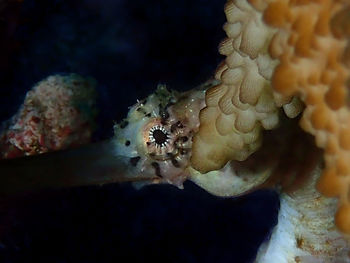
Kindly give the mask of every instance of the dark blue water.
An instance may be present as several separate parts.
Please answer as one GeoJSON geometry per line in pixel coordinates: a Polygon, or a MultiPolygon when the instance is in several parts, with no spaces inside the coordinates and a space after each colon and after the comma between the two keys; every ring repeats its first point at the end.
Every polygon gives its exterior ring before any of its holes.
{"type": "MultiPolygon", "coordinates": [[[[98,129],[93,140],[100,140],[111,136],[113,121],[118,121],[126,115],[128,106],[152,92],[158,83],[164,83],[175,89],[184,90],[194,87],[210,77],[221,58],[217,53],[217,44],[225,36],[221,28],[224,21],[223,7],[225,0],[146,0],[80,0],[24,0],[22,4],[13,4],[0,11],[0,31],[2,40],[0,55],[0,120],[5,120],[15,113],[29,88],[38,81],[50,74],[73,72],[93,77],[98,81],[99,105],[98,129]]],[[[179,190],[171,186],[151,186],[136,192],[129,184],[77,188],[36,195],[17,202],[1,212],[0,223],[5,230],[0,238],[0,262],[144,262],[150,260],[154,262],[248,262],[253,258],[257,248],[275,223],[278,206],[277,195],[271,192],[260,192],[238,199],[223,199],[212,196],[191,183],[185,183],[185,190],[179,190]]]]}

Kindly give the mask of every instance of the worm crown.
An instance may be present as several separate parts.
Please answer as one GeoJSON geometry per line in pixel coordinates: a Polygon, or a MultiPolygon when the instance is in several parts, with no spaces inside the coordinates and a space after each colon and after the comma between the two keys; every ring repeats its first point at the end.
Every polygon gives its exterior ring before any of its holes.
{"type": "Polygon", "coordinates": [[[129,157],[131,166],[136,170],[133,172],[137,177],[140,173],[147,177],[156,178],[156,181],[171,183],[176,185],[182,188],[182,183],[187,177],[187,168],[190,164],[192,141],[193,134],[197,131],[199,124],[199,112],[204,103],[204,90],[194,90],[180,94],[174,91],[170,91],[163,85],[159,85],[155,93],[131,107],[126,118],[114,127],[115,133],[114,139],[115,145],[115,154],[129,157]]]}

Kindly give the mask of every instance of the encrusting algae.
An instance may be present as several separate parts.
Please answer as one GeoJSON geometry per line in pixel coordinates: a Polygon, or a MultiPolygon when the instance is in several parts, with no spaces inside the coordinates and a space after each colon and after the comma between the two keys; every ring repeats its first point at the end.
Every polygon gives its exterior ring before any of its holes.
{"type": "Polygon", "coordinates": [[[89,143],[96,125],[94,121],[96,113],[96,82],[92,79],[87,79],[75,74],[67,75],[52,75],[36,84],[27,94],[22,105],[16,114],[8,121],[2,124],[0,132],[0,159],[7,159],[38,154],[70,148],[89,143]]]}

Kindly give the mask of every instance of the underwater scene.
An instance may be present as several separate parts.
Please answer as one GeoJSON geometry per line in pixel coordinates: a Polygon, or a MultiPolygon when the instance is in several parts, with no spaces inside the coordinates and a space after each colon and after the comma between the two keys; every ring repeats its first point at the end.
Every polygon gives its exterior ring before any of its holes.
{"type": "MultiPolygon", "coordinates": [[[[51,76],[65,76],[64,82],[70,77],[83,81],[90,81],[95,91],[90,91],[88,102],[82,114],[68,121],[72,115],[63,113],[54,117],[78,130],[73,140],[79,145],[106,140],[113,136],[113,125],[126,117],[130,106],[154,93],[160,83],[178,91],[189,90],[205,82],[212,74],[222,58],[217,51],[217,47],[224,34],[222,27],[225,20],[223,9],[225,1],[185,0],[174,1],[54,0],[50,1],[30,0],[3,0],[0,4],[1,37],[0,62],[1,71],[0,118],[4,126],[17,113],[18,122],[33,106],[28,104],[28,92],[41,81],[51,76]],[[27,108],[21,109],[25,100],[27,108]]],[[[239,198],[223,198],[212,195],[191,182],[186,181],[183,190],[168,184],[152,185],[137,189],[130,182],[39,191],[14,198],[3,197],[0,218],[0,262],[143,262],[147,261],[158,262],[250,262],[254,257],[260,244],[269,234],[272,227],[276,222],[279,203],[276,193],[269,191],[261,191],[239,198]]],[[[23,156],[19,149],[10,149],[5,145],[3,136],[1,158],[23,156]]],[[[39,90],[31,97],[40,96],[43,101],[54,99],[59,95],[39,90]]],[[[57,140],[52,150],[77,146],[72,141],[57,140]]],[[[39,149],[22,145],[22,151],[43,153],[50,150],[41,145],[39,149]]],[[[69,107],[65,104],[55,108],[52,115],[69,107]]],[[[25,135],[24,131],[12,139],[21,141],[25,135]]],[[[49,131],[37,129],[38,135],[49,131]]],[[[32,122],[26,121],[21,128],[26,130],[25,126],[32,122]]],[[[63,92],[62,97],[71,96],[63,92]]]]}
{"type": "Polygon", "coordinates": [[[0,0],[0,262],[209,262],[300,263],[350,263],[350,0],[133,0],[0,0]]]}

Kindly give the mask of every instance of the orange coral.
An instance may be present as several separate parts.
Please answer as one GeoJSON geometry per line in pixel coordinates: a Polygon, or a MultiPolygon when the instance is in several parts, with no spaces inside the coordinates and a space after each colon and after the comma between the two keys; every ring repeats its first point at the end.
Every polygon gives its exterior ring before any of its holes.
{"type": "Polygon", "coordinates": [[[283,1],[263,1],[268,3],[264,13],[264,21],[271,26],[279,29],[271,42],[269,48],[271,56],[280,61],[272,77],[272,86],[284,99],[298,94],[306,106],[300,123],[303,129],[315,136],[317,146],[325,149],[324,156],[326,166],[318,186],[319,190],[325,195],[340,197],[340,207],[336,216],[337,226],[346,233],[350,233],[350,201],[348,195],[350,183],[350,112],[348,104],[348,80],[350,75],[349,64],[350,6],[349,1],[335,0],[287,0],[283,1]]]}
{"type": "Polygon", "coordinates": [[[244,160],[260,146],[261,129],[272,129],[278,125],[279,107],[283,108],[288,117],[294,117],[305,107],[300,124],[304,130],[315,136],[316,144],[324,150],[325,169],[317,187],[325,196],[337,196],[340,200],[340,206],[336,216],[336,223],[340,230],[350,234],[350,108],[349,98],[350,54],[350,2],[346,0],[229,0],[225,7],[227,22],[224,26],[228,38],[221,43],[219,49],[220,53],[226,56],[225,61],[219,66],[215,77],[222,82],[219,85],[208,90],[206,94],[206,106],[200,113],[201,128],[194,138],[192,166],[202,172],[219,169],[229,160],[244,160]]]}

